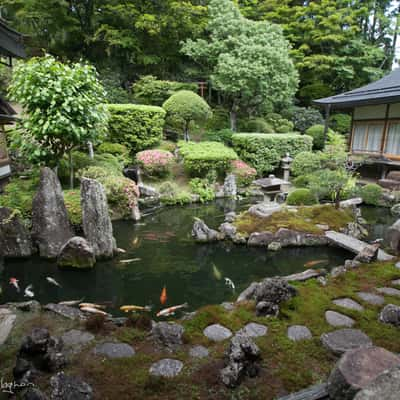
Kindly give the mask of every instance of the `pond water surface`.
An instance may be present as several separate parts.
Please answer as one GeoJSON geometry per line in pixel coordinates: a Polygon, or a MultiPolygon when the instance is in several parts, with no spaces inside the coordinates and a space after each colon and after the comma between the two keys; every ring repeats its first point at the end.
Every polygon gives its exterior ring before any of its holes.
{"type": "MultiPolygon", "coordinates": [[[[322,266],[328,269],[341,264],[352,255],[343,250],[330,247],[288,248],[278,252],[268,252],[264,249],[231,244],[227,242],[198,245],[191,239],[191,230],[194,217],[202,218],[210,226],[216,228],[224,219],[224,212],[229,211],[224,203],[216,203],[183,207],[164,208],[143,218],[141,222],[136,224],[128,221],[114,223],[114,233],[119,247],[126,249],[127,253],[110,261],[98,262],[94,268],[88,271],[64,270],[59,269],[54,262],[45,261],[36,257],[24,260],[7,260],[0,278],[2,293],[0,297],[0,303],[11,301],[24,301],[23,290],[28,284],[32,284],[36,299],[42,303],[84,298],[88,302],[110,302],[109,312],[120,316],[119,306],[124,305],[154,305],[154,311],[160,310],[160,292],[165,284],[168,298],[166,306],[189,302],[189,311],[208,304],[214,304],[232,300],[253,281],[270,276],[285,275],[303,271],[307,262],[318,260],[326,260],[322,266]],[[10,277],[16,277],[19,281],[21,288],[20,294],[8,283],[10,277]],[[235,292],[225,284],[224,277],[229,277],[236,285],[235,292]],[[60,282],[61,288],[49,284],[46,280],[47,275],[60,282]],[[120,260],[136,259],[130,263],[120,263],[120,260]],[[214,272],[220,271],[221,279],[217,279],[219,274],[214,272]]],[[[233,205],[237,212],[249,206],[237,203],[233,205]]],[[[375,229],[380,225],[376,222],[375,229]]]]}

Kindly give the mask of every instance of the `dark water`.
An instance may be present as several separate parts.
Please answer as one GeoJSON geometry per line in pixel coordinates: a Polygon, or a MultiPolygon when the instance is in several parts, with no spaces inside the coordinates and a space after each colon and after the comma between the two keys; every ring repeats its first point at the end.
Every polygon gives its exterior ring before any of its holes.
{"type": "MultiPolygon", "coordinates": [[[[168,297],[167,306],[188,302],[191,310],[203,305],[218,303],[231,300],[251,282],[268,276],[285,275],[303,271],[308,261],[326,259],[328,263],[322,266],[329,268],[339,265],[349,256],[348,252],[328,247],[306,248],[288,248],[278,252],[268,252],[264,249],[233,245],[229,243],[223,243],[200,245],[194,243],[190,234],[194,216],[202,218],[212,227],[216,227],[223,221],[225,208],[223,202],[182,208],[167,208],[146,217],[138,225],[131,222],[118,222],[114,224],[114,231],[118,246],[126,249],[127,253],[112,261],[100,262],[90,271],[76,271],[60,270],[54,263],[35,258],[24,260],[7,260],[1,278],[2,293],[0,303],[8,301],[24,301],[23,290],[28,284],[33,284],[36,299],[42,303],[84,298],[89,302],[109,302],[113,304],[108,310],[117,315],[119,306],[128,304],[141,305],[153,304],[156,311],[160,308],[159,298],[162,287],[166,284],[168,297]],[[10,277],[15,277],[19,280],[22,291],[19,295],[8,282],[10,277]],[[229,277],[236,285],[236,293],[225,284],[223,277],[229,277]],[[46,282],[46,276],[51,276],[61,284],[61,289],[46,282]],[[218,280],[213,272],[213,263],[221,273],[222,279],[218,280]],[[141,259],[129,264],[121,264],[120,259],[141,259]]],[[[239,212],[246,205],[236,205],[239,212]]]]}
{"type": "Polygon", "coordinates": [[[374,240],[379,238],[383,239],[383,246],[388,246],[387,235],[388,227],[392,225],[398,218],[392,215],[389,208],[381,207],[366,206],[362,206],[361,209],[363,218],[365,218],[369,225],[368,229],[369,233],[367,240],[374,240]]]}

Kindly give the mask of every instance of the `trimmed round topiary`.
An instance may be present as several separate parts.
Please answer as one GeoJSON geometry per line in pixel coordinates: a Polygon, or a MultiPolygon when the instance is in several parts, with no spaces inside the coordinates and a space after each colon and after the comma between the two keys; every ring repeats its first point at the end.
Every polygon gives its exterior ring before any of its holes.
{"type": "Polygon", "coordinates": [[[287,204],[296,206],[303,205],[313,205],[317,203],[317,199],[316,198],[309,189],[304,188],[300,188],[293,191],[288,195],[287,200],[287,204]]]}
{"type": "Polygon", "coordinates": [[[360,193],[364,203],[368,205],[378,205],[378,204],[383,192],[382,187],[376,184],[368,184],[364,186],[361,189],[360,193]]]}
{"type": "MultiPolygon", "coordinates": [[[[312,137],[313,139],[313,149],[318,150],[322,150],[324,147],[324,138],[325,140],[324,133],[324,129],[325,129],[324,125],[323,125],[317,124],[319,125],[314,125],[307,129],[305,133],[307,135],[312,137]]],[[[332,134],[335,132],[330,129],[328,129],[328,133],[332,134]]]]}

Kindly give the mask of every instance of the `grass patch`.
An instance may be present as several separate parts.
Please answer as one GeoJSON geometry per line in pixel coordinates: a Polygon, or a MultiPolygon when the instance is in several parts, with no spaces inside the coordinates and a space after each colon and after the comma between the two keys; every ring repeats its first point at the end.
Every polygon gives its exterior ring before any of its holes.
{"type": "Polygon", "coordinates": [[[266,231],[275,232],[281,228],[285,228],[302,232],[314,234],[321,234],[324,232],[315,225],[318,224],[329,225],[330,229],[335,230],[339,230],[355,219],[350,211],[343,209],[337,209],[330,205],[319,205],[310,207],[299,207],[296,212],[285,209],[274,213],[270,216],[265,218],[258,217],[248,212],[243,213],[234,223],[239,232],[247,234],[266,231]]]}

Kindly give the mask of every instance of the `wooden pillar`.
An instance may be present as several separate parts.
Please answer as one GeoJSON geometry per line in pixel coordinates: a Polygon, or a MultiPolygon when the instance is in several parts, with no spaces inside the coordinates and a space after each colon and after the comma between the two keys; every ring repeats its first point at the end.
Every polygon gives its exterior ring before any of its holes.
{"type": "Polygon", "coordinates": [[[382,157],[383,155],[385,150],[385,146],[387,137],[389,122],[389,116],[390,104],[387,104],[386,107],[385,118],[382,136],[381,146],[380,153],[382,157]]]}
{"type": "Polygon", "coordinates": [[[331,104],[327,104],[326,106],[325,104],[325,117],[324,134],[324,147],[326,142],[327,138],[327,135],[329,127],[329,120],[330,116],[331,104]]]}

